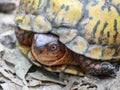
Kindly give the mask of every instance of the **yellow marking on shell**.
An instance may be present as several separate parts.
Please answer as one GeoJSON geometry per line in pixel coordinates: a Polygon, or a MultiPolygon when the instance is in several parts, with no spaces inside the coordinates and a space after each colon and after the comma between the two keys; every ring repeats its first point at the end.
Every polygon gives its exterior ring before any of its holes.
{"type": "Polygon", "coordinates": [[[34,6],[33,7],[35,11],[38,9],[39,2],[44,0],[33,0],[34,2],[34,6]]]}
{"type": "MultiPolygon", "coordinates": [[[[118,57],[119,56],[119,58],[120,58],[120,45],[118,49],[116,49],[116,52],[118,57]]],[[[119,59],[120,60],[120,59],[119,59]]]]}
{"type": "MultiPolygon", "coordinates": [[[[82,23],[86,23],[88,24],[84,27],[86,28],[82,31],[87,30],[87,31],[85,32],[90,33],[88,34],[92,36],[87,37],[87,33],[85,36],[88,40],[91,39],[96,43],[99,43],[100,38],[102,43],[100,44],[120,44],[120,29],[119,31],[120,27],[120,16],[118,12],[115,7],[109,4],[108,4],[108,8],[106,8],[102,6],[108,3],[105,3],[105,0],[98,0],[98,4],[93,6],[92,6],[94,2],[95,1],[91,1],[91,3],[89,3],[86,7],[86,8],[88,11],[89,17],[92,17],[92,19],[87,18],[85,21],[84,19],[82,23]],[[97,28],[96,29],[95,36],[93,36],[94,30],[93,30],[95,26],[98,21],[100,21],[100,22],[97,28]],[[117,31],[113,28],[115,28],[114,23],[115,25],[114,21],[116,20],[117,24],[116,25],[117,31]],[[103,32],[102,30],[105,24],[107,24],[103,32]],[[118,37],[114,39],[113,37],[117,34],[115,33],[119,34],[116,36],[118,37]],[[110,36],[108,38],[108,32],[110,36]],[[105,41],[103,40],[108,39],[105,41]],[[101,34],[102,32],[103,34],[103,35],[101,34]],[[104,10],[102,9],[104,8],[104,10]]],[[[119,2],[118,0],[116,1],[119,2]]]]}
{"type": "Polygon", "coordinates": [[[36,12],[38,8],[39,4],[39,2],[42,0],[21,0],[20,3],[23,10],[25,10],[25,12],[29,13],[33,13],[32,14],[36,12]]]}
{"type": "Polygon", "coordinates": [[[36,12],[37,16],[38,15],[45,11],[46,5],[47,7],[48,0],[39,0],[40,4],[39,2],[39,6],[36,12]]]}
{"type": "Polygon", "coordinates": [[[20,20],[20,23],[23,19],[23,16],[21,15],[17,15],[15,18],[15,22],[18,23],[19,23],[20,20]]]}
{"type": "Polygon", "coordinates": [[[94,46],[90,46],[85,54],[85,56],[98,60],[99,60],[102,55],[102,47],[97,45],[92,45],[94,46]]]}
{"type": "Polygon", "coordinates": [[[34,23],[32,25],[33,31],[40,33],[44,33],[49,32],[52,28],[50,23],[44,16],[40,15],[38,16],[36,16],[33,21],[32,23],[34,23]]]}
{"type": "Polygon", "coordinates": [[[112,1],[115,5],[120,4],[120,0],[112,0],[112,1]]]}
{"type": "Polygon", "coordinates": [[[25,15],[22,21],[20,22],[22,23],[18,23],[18,27],[22,28],[20,29],[29,30],[27,31],[31,30],[31,27],[32,17],[33,19],[32,15],[25,15]]]}
{"type": "Polygon", "coordinates": [[[65,44],[66,43],[72,40],[77,34],[77,30],[75,29],[61,28],[57,29],[53,29],[51,32],[59,36],[59,40],[63,43],[65,44]]]}
{"type": "MultiPolygon", "coordinates": [[[[116,51],[115,52],[112,57],[114,60],[111,61],[120,61],[120,46],[112,49],[116,51]]],[[[112,51],[111,52],[112,54],[112,51]]]]}
{"type": "Polygon", "coordinates": [[[88,47],[88,43],[87,42],[83,37],[77,36],[75,39],[65,45],[73,51],[77,53],[84,54],[84,53],[87,49],[88,47]]]}
{"type": "Polygon", "coordinates": [[[58,0],[50,0],[50,6],[51,7],[47,8],[47,12],[46,13],[50,21],[53,21],[51,20],[55,19],[54,21],[56,26],[65,25],[65,26],[74,27],[80,19],[82,16],[82,2],[81,4],[79,0],[62,0],[64,1],[58,0]]]}
{"type": "Polygon", "coordinates": [[[107,48],[109,47],[105,48],[105,50],[103,52],[103,56],[104,58],[102,59],[109,60],[110,60],[115,53],[115,49],[113,48],[107,48]]]}
{"type": "Polygon", "coordinates": [[[16,16],[16,20],[17,26],[21,28],[22,29],[29,31],[32,31],[40,33],[45,33],[49,32],[52,28],[51,24],[45,17],[41,15],[38,16],[34,15],[28,14],[24,16],[20,15],[16,16]]]}

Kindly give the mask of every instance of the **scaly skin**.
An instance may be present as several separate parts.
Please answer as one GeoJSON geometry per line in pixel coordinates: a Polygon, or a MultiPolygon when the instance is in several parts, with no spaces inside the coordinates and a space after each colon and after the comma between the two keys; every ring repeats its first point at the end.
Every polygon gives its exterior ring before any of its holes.
{"type": "Polygon", "coordinates": [[[19,28],[15,28],[15,30],[14,30],[17,38],[20,43],[24,45],[31,46],[33,37],[35,33],[33,32],[23,30],[19,28]]]}
{"type": "Polygon", "coordinates": [[[95,76],[106,76],[115,77],[116,75],[116,70],[114,66],[108,62],[104,61],[99,61],[101,60],[97,61],[93,60],[79,55],[79,57],[76,61],[79,63],[80,67],[85,73],[95,76]]]}

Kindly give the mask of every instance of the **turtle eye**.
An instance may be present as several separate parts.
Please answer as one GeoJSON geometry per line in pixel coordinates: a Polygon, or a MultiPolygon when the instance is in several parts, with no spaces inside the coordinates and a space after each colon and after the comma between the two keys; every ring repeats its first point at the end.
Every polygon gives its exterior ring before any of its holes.
{"type": "Polygon", "coordinates": [[[58,49],[58,45],[56,44],[51,44],[49,47],[51,51],[54,51],[58,49]]]}

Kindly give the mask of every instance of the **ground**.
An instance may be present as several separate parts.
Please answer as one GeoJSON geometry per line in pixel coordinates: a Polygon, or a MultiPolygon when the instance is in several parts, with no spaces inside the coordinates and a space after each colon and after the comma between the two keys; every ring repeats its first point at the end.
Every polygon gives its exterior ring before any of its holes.
{"type": "MultiPolygon", "coordinates": [[[[120,90],[120,73],[118,70],[117,75],[115,78],[111,78],[99,79],[97,77],[87,76],[82,77],[70,75],[65,75],[66,78],[64,80],[60,80],[58,75],[54,73],[51,73],[35,66],[33,66],[29,60],[22,55],[16,46],[16,38],[14,32],[15,25],[14,20],[15,15],[16,11],[11,12],[7,13],[0,12],[0,90],[120,90]]],[[[19,0],[9,0],[15,3],[18,5],[19,0]]],[[[5,1],[7,2],[8,0],[7,0],[5,1]]]]}

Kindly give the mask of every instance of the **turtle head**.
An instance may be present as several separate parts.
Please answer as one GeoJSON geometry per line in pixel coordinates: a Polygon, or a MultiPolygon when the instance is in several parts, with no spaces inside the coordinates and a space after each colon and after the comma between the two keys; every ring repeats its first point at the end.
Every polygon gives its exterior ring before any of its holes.
{"type": "Polygon", "coordinates": [[[67,62],[65,61],[67,60],[70,58],[69,55],[66,55],[67,49],[64,44],[60,43],[58,39],[59,38],[53,35],[47,34],[35,34],[34,37],[32,47],[32,53],[36,60],[42,64],[50,66],[55,65],[59,65],[67,62]],[[66,59],[67,57],[68,59],[66,59]]]}

